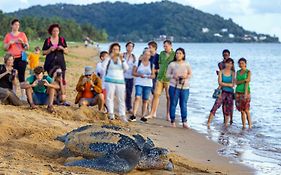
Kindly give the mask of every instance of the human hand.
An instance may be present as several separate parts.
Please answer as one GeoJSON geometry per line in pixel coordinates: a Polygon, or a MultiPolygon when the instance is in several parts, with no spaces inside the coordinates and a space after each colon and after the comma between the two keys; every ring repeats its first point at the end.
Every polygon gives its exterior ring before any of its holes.
{"type": "Polygon", "coordinates": [[[12,40],[8,43],[11,45],[15,43],[15,42],[16,41],[12,40]]]}
{"type": "Polygon", "coordinates": [[[20,38],[18,38],[17,42],[23,44],[24,43],[22,39],[20,38]]]}
{"type": "Polygon", "coordinates": [[[34,87],[38,85],[38,80],[35,80],[31,85],[31,87],[34,87]]]}
{"type": "Polygon", "coordinates": [[[46,87],[50,86],[50,83],[46,80],[42,80],[44,84],[44,86],[48,86],[46,87]]]}
{"type": "Polygon", "coordinates": [[[58,46],[57,49],[59,50],[63,50],[64,52],[64,47],[62,46],[58,46]]]}

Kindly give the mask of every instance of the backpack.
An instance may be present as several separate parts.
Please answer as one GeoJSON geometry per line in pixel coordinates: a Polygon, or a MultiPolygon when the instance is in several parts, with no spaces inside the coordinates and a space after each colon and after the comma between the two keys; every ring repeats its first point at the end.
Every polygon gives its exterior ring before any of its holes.
{"type": "MultiPolygon", "coordinates": [[[[151,71],[152,73],[153,65],[149,60],[150,66],[151,71]]],[[[141,60],[139,60],[137,68],[141,65],[141,60]]]]}
{"type": "MultiPolygon", "coordinates": [[[[136,58],[134,54],[132,54],[133,58],[133,63],[137,62],[136,61],[136,58]]],[[[123,56],[124,57],[128,54],[124,53],[123,56]]]]}
{"type": "MultiPolygon", "coordinates": [[[[62,45],[65,46],[65,39],[63,37],[59,37],[59,41],[61,41],[62,45]]],[[[51,43],[51,38],[50,36],[47,40],[48,47],[51,43]]]]}

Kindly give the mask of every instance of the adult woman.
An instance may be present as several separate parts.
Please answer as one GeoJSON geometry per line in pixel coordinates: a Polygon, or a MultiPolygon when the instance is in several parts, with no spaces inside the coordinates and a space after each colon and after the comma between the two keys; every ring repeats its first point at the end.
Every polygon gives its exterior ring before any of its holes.
{"type": "MultiPolygon", "coordinates": [[[[14,58],[14,67],[18,72],[18,78],[20,82],[21,83],[25,81],[25,72],[27,64],[26,56],[25,52],[29,47],[28,40],[24,32],[21,32],[19,31],[20,27],[20,22],[18,19],[14,19],[13,21],[12,19],[11,26],[12,30],[10,33],[6,34],[4,41],[4,47],[14,58]]],[[[25,93],[24,89],[21,89],[21,99],[24,100],[26,99],[25,93]]]]}
{"type": "Polygon", "coordinates": [[[210,124],[218,108],[220,108],[221,105],[223,105],[224,123],[225,127],[229,126],[228,125],[229,118],[233,111],[233,99],[234,89],[233,89],[235,82],[235,73],[233,70],[234,63],[233,59],[229,58],[225,60],[225,68],[219,72],[218,80],[219,88],[221,88],[222,92],[220,96],[216,99],[215,103],[212,108],[208,119],[208,129],[210,126],[210,124]]]}
{"type": "Polygon", "coordinates": [[[4,104],[8,104],[18,106],[22,104],[20,100],[16,95],[15,93],[16,87],[16,82],[17,70],[14,69],[13,66],[14,59],[12,55],[8,53],[4,57],[4,64],[1,64],[0,67],[0,102],[4,104]]]}
{"type": "Polygon", "coordinates": [[[170,80],[169,92],[170,100],[170,118],[172,127],[176,127],[175,121],[175,117],[176,107],[179,101],[179,103],[181,112],[181,116],[183,125],[184,128],[188,128],[187,121],[187,103],[189,96],[189,81],[192,75],[192,71],[190,65],[185,60],[185,50],[182,48],[178,48],[176,51],[173,62],[170,63],[168,67],[166,75],[170,80]]]}
{"type": "Polygon", "coordinates": [[[108,109],[109,117],[111,120],[115,120],[114,113],[114,96],[116,95],[118,99],[119,110],[119,114],[121,118],[124,122],[127,122],[125,104],[125,86],[124,71],[128,70],[129,67],[125,59],[123,59],[122,54],[120,54],[121,47],[119,43],[114,43],[110,45],[109,52],[110,57],[107,57],[103,62],[103,67],[105,71],[105,80],[104,78],[106,93],[107,91],[106,101],[106,105],[108,109]]]}
{"type": "Polygon", "coordinates": [[[46,55],[46,59],[44,65],[44,70],[48,72],[49,75],[53,67],[57,65],[61,67],[62,71],[63,84],[65,85],[65,75],[66,67],[64,55],[68,53],[67,44],[64,38],[60,36],[59,37],[60,30],[60,26],[57,24],[53,24],[49,26],[48,32],[51,36],[46,39],[43,46],[42,51],[43,49],[43,55],[46,55]]]}
{"type": "Polygon", "coordinates": [[[126,50],[128,51],[123,54],[124,58],[126,61],[129,67],[129,68],[124,74],[125,79],[126,93],[126,108],[127,112],[131,112],[132,108],[132,93],[134,84],[133,69],[134,66],[137,61],[135,55],[132,53],[135,45],[133,42],[130,41],[126,43],[126,50]]]}
{"type": "Polygon", "coordinates": [[[247,60],[244,58],[240,58],[238,62],[239,66],[241,69],[237,71],[236,78],[237,78],[236,81],[237,86],[236,89],[236,106],[239,112],[240,110],[241,114],[241,117],[242,121],[243,129],[246,128],[246,119],[247,119],[249,127],[250,128],[252,128],[252,124],[250,114],[250,85],[249,85],[251,78],[251,74],[250,70],[247,69],[247,60]]]}
{"type": "Polygon", "coordinates": [[[142,59],[139,63],[135,64],[134,68],[133,69],[133,75],[136,77],[135,82],[135,97],[133,110],[133,114],[130,118],[131,122],[136,120],[136,116],[138,109],[141,96],[143,101],[142,110],[142,114],[141,121],[145,122],[148,120],[144,117],[146,114],[147,110],[148,102],[153,84],[152,79],[156,78],[155,77],[154,69],[153,65],[149,60],[151,56],[150,50],[146,49],[143,54],[142,59]]]}

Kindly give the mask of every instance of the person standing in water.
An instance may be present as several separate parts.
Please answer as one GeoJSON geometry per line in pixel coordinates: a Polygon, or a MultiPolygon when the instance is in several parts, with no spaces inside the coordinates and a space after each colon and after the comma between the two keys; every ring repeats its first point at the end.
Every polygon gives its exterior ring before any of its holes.
{"type": "Polygon", "coordinates": [[[241,69],[237,71],[236,76],[236,86],[237,84],[236,91],[236,106],[237,110],[241,112],[241,116],[243,128],[244,130],[246,127],[246,119],[247,119],[249,127],[250,128],[252,128],[252,123],[250,115],[250,99],[251,101],[250,92],[250,88],[251,74],[250,70],[247,69],[247,60],[244,58],[240,58],[238,62],[240,68],[241,69]]]}
{"type": "MultiPolygon", "coordinates": [[[[13,67],[17,70],[18,74],[17,75],[20,83],[24,83],[25,81],[25,72],[27,65],[27,58],[23,58],[26,57],[25,51],[29,49],[29,45],[27,37],[25,33],[19,31],[20,27],[20,22],[18,19],[14,19],[13,21],[12,19],[11,25],[12,31],[5,36],[4,41],[4,49],[10,53],[13,57],[14,59],[14,63],[13,67]]],[[[22,100],[26,100],[25,89],[21,89],[21,95],[20,99],[22,100]]]]}
{"type": "Polygon", "coordinates": [[[169,64],[167,72],[167,76],[170,80],[169,94],[170,98],[170,113],[171,123],[172,127],[176,127],[175,119],[176,115],[176,107],[179,101],[179,103],[181,112],[181,116],[183,125],[184,128],[188,128],[187,121],[187,103],[189,96],[189,81],[192,75],[192,71],[190,66],[189,63],[185,62],[185,51],[183,48],[179,48],[176,50],[176,54],[174,60],[174,61],[169,64]]]}
{"type": "Polygon", "coordinates": [[[210,112],[207,125],[208,125],[208,128],[210,128],[210,125],[213,118],[214,117],[217,110],[217,109],[221,107],[221,105],[223,106],[224,122],[225,127],[227,127],[231,113],[233,113],[233,99],[234,89],[233,89],[235,82],[235,73],[233,70],[234,63],[233,59],[229,58],[226,60],[225,61],[225,68],[219,72],[218,79],[219,88],[223,89],[221,94],[216,100],[214,105],[210,112]]]}
{"type": "MultiPolygon", "coordinates": [[[[218,63],[218,66],[219,70],[217,72],[218,75],[220,73],[218,72],[224,69],[225,67],[225,62],[229,57],[230,59],[230,51],[228,49],[224,49],[222,53],[223,59],[222,61],[218,63]]],[[[233,111],[230,115],[230,124],[234,123],[233,122],[233,111]]],[[[235,72],[234,65],[233,67],[233,71],[235,72]]]]}
{"type": "Polygon", "coordinates": [[[126,93],[126,100],[125,98],[126,106],[126,110],[128,113],[132,113],[132,93],[134,85],[133,66],[134,68],[135,63],[137,63],[136,57],[133,53],[133,51],[135,44],[132,42],[130,41],[126,43],[126,51],[128,51],[124,53],[123,56],[127,63],[129,67],[129,68],[124,74],[125,79],[126,93]]]}
{"type": "Polygon", "coordinates": [[[164,51],[161,52],[159,56],[159,68],[156,85],[154,93],[151,111],[149,115],[145,118],[149,118],[156,117],[157,107],[159,103],[159,98],[162,93],[164,89],[166,93],[167,104],[166,109],[166,120],[169,121],[170,119],[169,109],[170,104],[169,93],[169,80],[166,76],[166,71],[167,73],[168,66],[174,59],[175,53],[172,48],[172,43],[170,40],[166,40],[163,42],[164,46],[164,51]]]}

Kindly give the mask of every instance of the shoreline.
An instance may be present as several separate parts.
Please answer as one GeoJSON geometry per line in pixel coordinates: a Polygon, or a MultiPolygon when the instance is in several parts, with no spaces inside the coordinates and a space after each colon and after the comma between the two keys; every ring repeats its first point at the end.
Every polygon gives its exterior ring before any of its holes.
{"type": "MultiPolygon", "coordinates": [[[[30,174],[34,173],[43,174],[65,174],[69,173],[78,174],[111,174],[90,169],[78,167],[68,167],[62,166],[65,160],[57,155],[63,149],[63,144],[54,140],[54,138],[81,126],[91,123],[99,124],[108,122],[100,118],[104,117],[95,109],[89,108],[67,107],[55,106],[57,113],[52,115],[47,113],[45,107],[41,107],[36,110],[29,110],[27,106],[19,107],[0,105],[0,132],[0,173],[9,174],[30,174]]],[[[171,151],[172,158],[175,162],[176,167],[175,172],[169,172],[161,170],[138,171],[134,170],[131,174],[219,174],[254,174],[254,170],[237,162],[231,163],[232,159],[227,157],[219,156],[218,151],[220,145],[211,140],[209,140],[203,135],[192,129],[170,128],[168,122],[157,118],[148,120],[148,124],[137,123],[129,123],[128,126],[134,129],[144,136],[151,137],[157,146],[167,148],[171,151]]],[[[73,102],[76,94],[75,87],[79,77],[82,74],[84,66],[89,65],[94,66],[97,59],[97,50],[92,48],[86,48],[82,46],[69,47],[71,52],[66,58],[68,68],[67,73],[68,86],[67,91],[67,99],[73,102]]],[[[161,104],[166,100],[161,100],[158,111],[165,111],[165,105],[161,104]]],[[[113,123],[121,125],[125,125],[117,121],[113,123]]]]}

